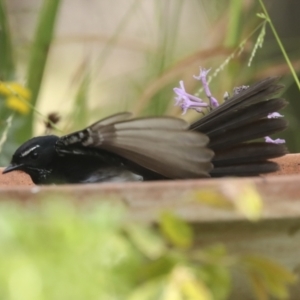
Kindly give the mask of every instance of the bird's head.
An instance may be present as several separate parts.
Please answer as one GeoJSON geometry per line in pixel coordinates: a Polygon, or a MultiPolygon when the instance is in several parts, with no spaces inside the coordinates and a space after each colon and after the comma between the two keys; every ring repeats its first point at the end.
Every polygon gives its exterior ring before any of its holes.
{"type": "Polygon", "coordinates": [[[55,145],[59,137],[52,135],[48,136],[36,137],[29,140],[23,144],[17,149],[13,155],[10,165],[4,169],[3,174],[16,170],[20,170],[30,175],[34,183],[39,183],[45,180],[50,173],[51,175],[51,163],[53,159],[56,156],[55,145]]]}

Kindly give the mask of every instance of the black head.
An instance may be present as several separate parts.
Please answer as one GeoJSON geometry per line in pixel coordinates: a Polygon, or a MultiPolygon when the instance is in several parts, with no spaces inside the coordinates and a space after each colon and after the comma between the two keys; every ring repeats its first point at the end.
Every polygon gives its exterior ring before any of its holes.
{"type": "Polygon", "coordinates": [[[56,142],[59,138],[56,136],[52,135],[50,136],[46,136],[36,137],[29,140],[19,147],[15,152],[13,156],[10,165],[2,173],[7,173],[16,170],[20,170],[30,175],[34,183],[40,183],[44,181],[51,172],[51,163],[57,154],[56,153],[55,146],[56,142]]]}

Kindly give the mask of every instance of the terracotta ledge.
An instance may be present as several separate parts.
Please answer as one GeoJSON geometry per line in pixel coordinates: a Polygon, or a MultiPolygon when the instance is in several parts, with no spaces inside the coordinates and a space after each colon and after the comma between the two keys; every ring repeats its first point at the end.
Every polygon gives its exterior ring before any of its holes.
{"type": "Polygon", "coordinates": [[[241,220],[245,217],[234,212],[213,208],[191,199],[196,192],[204,188],[215,190],[221,193],[225,190],[232,186],[236,187],[242,184],[252,183],[256,186],[264,202],[263,218],[266,219],[300,217],[300,154],[289,154],[284,157],[276,160],[281,164],[282,168],[281,172],[264,177],[248,178],[231,178],[171,181],[132,183],[109,183],[85,185],[41,186],[37,186],[33,185],[28,176],[22,173],[14,172],[4,175],[0,174],[0,199],[37,200],[42,197],[69,196],[82,200],[94,198],[98,200],[107,201],[114,201],[121,202],[130,207],[130,212],[133,218],[148,221],[155,221],[158,212],[164,209],[170,209],[188,221],[195,222],[209,222],[231,220],[241,220]]]}
{"type": "Polygon", "coordinates": [[[300,154],[296,153],[298,154],[288,154],[280,158],[272,160],[280,164],[281,168],[281,170],[272,174],[278,175],[297,174],[299,174],[300,176],[300,154]]]}

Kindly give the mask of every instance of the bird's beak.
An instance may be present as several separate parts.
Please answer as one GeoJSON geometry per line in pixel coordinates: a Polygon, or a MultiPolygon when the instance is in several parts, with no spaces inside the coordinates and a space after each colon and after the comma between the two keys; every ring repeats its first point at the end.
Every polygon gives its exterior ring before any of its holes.
{"type": "Polygon", "coordinates": [[[20,170],[23,165],[24,164],[10,164],[9,166],[4,169],[2,173],[4,173],[2,174],[8,173],[15,170],[20,170]]]}

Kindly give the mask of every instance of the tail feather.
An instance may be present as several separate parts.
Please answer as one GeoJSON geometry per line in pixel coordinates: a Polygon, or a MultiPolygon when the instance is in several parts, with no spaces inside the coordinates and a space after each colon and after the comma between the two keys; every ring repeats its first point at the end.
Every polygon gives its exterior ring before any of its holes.
{"type": "Polygon", "coordinates": [[[241,144],[237,146],[226,150],[217,152],[213,160],[214,167],[228,166],[235,165],[250,163],[267,160],[268,159],[275,158],[282,155],[282,153],[287,153],[287,150],[285,146],[281,144],[275,144],[260,142],[255,142],[251,143],[247,143],[241,144]]]}
{"type": "Polygon", "coordinates": [[[253,123],[254,122],[263,118],[267,118],[269,113],[278,111],[285,107],[287,103],[284,99],[278,98],[274,99],[260,103],[253,104],[252,106],[246,107],[239,111],[234,111],[229,113],[225,120],[215,120],[213,127],[208,131],[205,133],[210,137],[216,136],[229,130],[238,127],[253,123]]]}
{"type": "Polygon", "coordinates": [[[278,84],[278,77],[272,77],[264,80],[254,85],[234,96],[191,125],[190,130],[202,132],[207,135],[210,139],[209,147],[215,152],[215,156],[212,161],[214,167],[210,174],[212,177],[229,176],[252,176],[277,171],[279,167],[276,163],[268,160],[288,153],[285,145],[279,145],[262,142],[257,142],[257,139],[282,131],[287,127],[287,121],[282,118],[273,119],[268,117],[269,113],[277,112],[286,106],[287,102],[283,99],[279,98],[274,98],[274,94],[278,93],[282,86],[278,84]]]}
{"type": "Polygon", "coordinates": [[[210,141],[209,146],[213,151],[217,151],[218,149],[222,149],[226,148],[231,147],[238,144],[267,136],[283,130],[286,128],[287,124],[286,120],[282,119],[263,119],[256,122],[227,131],[223,134],[211,137],[210,136],[210,141]]]}
{"type": "Polygon", "coordinates": [[[230,166],[214,168],[210,173],[212,177],[236,176],[256,176],[259,174],[264,174],[278,171],[279,167],[277,163],[269,161],[264,161],[266,162],[262,162],[247,164],[245,164],[230,166]]]}

